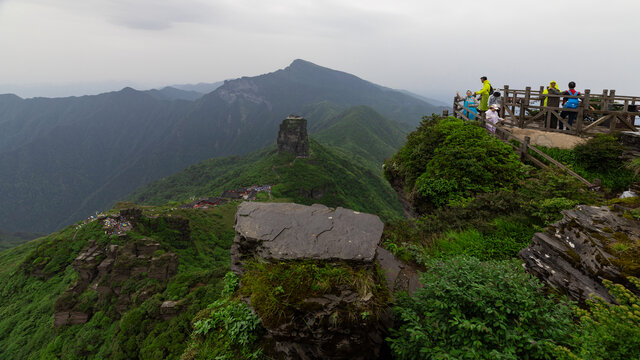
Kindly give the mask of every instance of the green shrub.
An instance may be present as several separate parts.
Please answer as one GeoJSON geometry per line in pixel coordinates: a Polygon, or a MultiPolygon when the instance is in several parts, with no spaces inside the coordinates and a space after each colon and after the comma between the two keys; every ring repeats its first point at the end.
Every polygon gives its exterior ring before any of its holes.
{"type": "MultiPolygon", "coordinates": [[[[573,352],[565,347],[556,347],[558,358],[567,359],[618,360],[637,359],[640,354],[640,298],[622,285],[613,283],[607,280],[603,280],[603,284],[607,287],[610,293],[618,304],[610,304],[599,298],[587,301],[588,309],[575,308],[580,320],[579,327],[573,338],[573,352]]],[[[627,278],[636,288],[640,290],[640,281],[634,277],[627,278]]]]}
{"type": "Polygon", "coordinates": [[[229,271],[224,278],[224,284],[222,292],[222,298],[209,305],[206,310],[202,310],[194,319],[193,326],[192,339],[187,348],[181,356],[181,360],[208,359],[228,360],[243,359],[258,359],[261,355],[261,349],[255,344],[262,330],[260,317],[253,312],[245,302],[231,298],[239,282],[239,277],[229,271]]]}
{"type": "Polygon", "coordinates": [[[483,262],[471,257],[456,257],[428,262],[428,271],[420,277],[424,287],[416,291],[413,296],[399,296],[398,305],[394,308],[398,325],[388,340],[395,356],[400,359],[534,359],[551,358],[553,350],[551,345],[566,346],[573,328],[570,308],[563,299],[558,303],[545,296],[540,282],[524,273],[519,263],[514,261],[483,262]]]}
{"type": "MultiPolygon", "coordinates": [[[[578,146],[573,150],[541,147],[537,147],[543,152],[566,165],[581,176],[589,181],[594,181],[594,179],[601,179],[604,190],[615,192],[626,190],[634,178],[634,169],[628,165],[625,167],[622,161],[619,157],[622,153],[622,148],[613,137],[607,136],[608,140],[603,140],[594,138],[585,144],[578,146]],[[614,149],[610,153],[601,149],[608,146],[614,149]],[[607,145],[590,145],[594,142],[599,142],[607,145]]],[[[531,154],[546,163],[546,160],[531,151],[531,154]]]]}
{"type": "Polygon", "coordinates": [[[535,202],[534,207],[535,210],[532,213],[532,215],[542,220],[545,224],[549,224],[559,220],[563,217],[562,216],[561,211],[567,209],[573,208],[578,202],[561,197],[559,198],[555,198],[543,199],[535,202]]]}
{"type": "Polygon", "coordinates": [[[614,169],[618,169],[623,166],[623,162],[621,158],[624,149],[614,136],[609,135],[598,134],[583,144],[579,144],[574,148],[576,163],[580,166],[588,170],[597,172],[606,173],[614,169]]]}
{"type": "Polygon", "coordinates": [[[404,184],[405,189],[418,197],[417,202],[423,200],[436,207],[452,203],[458,203],[479,193],[491,192],[504,188],[513,188],[524,175],[524,168],[515,154],[509,146],[490,136],[485,130],[474,123],[452,118],[424,117],[419,128],[408,136],[407,142],[385,165],[385,172],[388,179],[393,182],[398,180],[404,184]]]}

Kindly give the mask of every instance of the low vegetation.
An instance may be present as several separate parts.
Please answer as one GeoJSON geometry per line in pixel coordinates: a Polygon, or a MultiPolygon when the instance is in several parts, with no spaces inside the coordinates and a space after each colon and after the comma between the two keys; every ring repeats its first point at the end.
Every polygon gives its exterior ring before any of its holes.
{"type": "MultiPolygon", "coordinates": [[[[517,256],[519,250],[529,245],[533,234],[561,218],[561,211],[582,204],[625,206],[624,217],[640,220],[636,198],[607,201],[573,179],[562,174],[535,169],[502,152],[500,142],[486,136],[484,130],[476,131],[473,123],[435,117],[425,118],[418,129],[410,134],[404,147],[385,164],[385,176],[397,188],[404,191],[418,214],[416,219],[388,221],[383,236],[384,246],[398,257],[422,267],[425,271],[421,279],[424,286],[411,297],[400,296],[395,311],[399,323],[388,340],[396,358],[403,359],[496,358],[502,359],[543,358],[574,359],[625,359],[637,357],[640,352],[638,329],[638,297],[620,284],[605,283],[619,304],[611,305],[597,298],[583,309],[569,303],[566,299],[550,295],[537,280],[524,273],[517,256]],[[492,152],[475,149],[478,144],[492,152]]],[[[634,162],[625,165],[621,159],[622,149],[613,136],[599,136],[574,150],[542,149],[548,154],[571,167],[589,180],[600,177],[606,190],[615,192],[626,189],[633,178],[634,162]]],[[[611,232],[616,239],[609,250],[626,261],[622,266],[626,274],[636,275],[637,245],[622,233],[611,232]]],[[[638,280],[630,278],[637,290],[638,280]]]]}
{"type": "MultiPolygon", "coordinates": [[[[170,230],[161,226],[150,228],[141,227],[130,232],[129,238],[150,237],[160,242],[163,250],[177,253],[179,260],[178,273],[170,279],[165,288],[156,289],[154,295],[139,303],[134,302],[121,316],[115,308],[117,304],[109,302],[99,304],[95,302],[95,291],[89,289],[79,298],[87,300],[87,304],[98,305],[87,323],[53,328],[53,315],[54,303],[66,289],[79,278],[71,264],[90,239],[99,244],[118,244],[123,239],[105,234],[100,223],[95,220],[84,225],[76,224],[58,232],[0,253],[0,345],[3,357],[14,359],[70,359],[93,358],[128,359],[177,359],[183,352],[192,327],[191,321],[198,312],[219,298],[223,278],[229,267],[229,250],[234,234],[232,229],[235,206],[231,204],[215,209],[205,210],[174,209],[167,207],[147,207],[144,212],[149,216],[168,215],[188,218],[191,232],[191,245],[186,248],[173,246],[173,235],[170,230]],[[165,320],[160,312],[162,301],[175,300],[180,304],[180,312],[174,317],[165,320]]],[[[154,281],[142,274],[140,279],[132,277],[123,287],[123,292],[128,287],[136,289],[145,287],[154,281]]]]}
{"type": "Polygon", "coordinates": [[[224,278],[224,285],[220,299],[211,304],[197,314],[194,319],[192,336],[186,350],[181,356],[181,360],[217,359],[222,360],[249,359],[253,360],[261,358],[262,353],[256,342],[262,331],[261,319],[243,302],[232,297],[239,283],[239,278],[229,271],[224,278]]]}
{"type": "MultiPolygon", "coordinates": [[[[597,135],[583,144],[578,145],[573,149],[565,149],[537,147],[550,156],[568,166],[574,171],[586,179],[592,181],[597,178],[601,180],[604,188],[608,193],[616,194],[628,189],[629,185],[633,182],[635,174],[634,161],[627,163],[622,159],[622,154],[624,149],[614,136],[608,135],[597,135]]],[[[533,152],[532,155],[537,156],[533,152]]]]}
{"type": "Polygon", "coordinates": [[[564,300],[557,301],[546,297],[541,284],[524,272],[519,264],[513,261],[483,262],[471,257],[452,257],[442,260],[431,260],[424,263],[427,269],[420,281],[425,285],[411,297],[401,296],[395,309],[396,319],[399,323],[389,340],[395,356],[401,359],[532,359],[552,358],[554,346],[568,345],[573,326],[569,304],[564,300]]]}
{"type": "Polygon", "coordinates": [[[317,304],[304,301],[310,298],[316,298],[326,294],[340,295],[343,290],[352,290],[361,298],[373,300],[360,302],[353,308],[339,308],[335,310],[335,320],[338,324],[345,323],[359,323],[363,316],[377,319],[377,314],[386,307],[390,299],[383,281],[375,272],[371,272],[366,268],[358,268],[342,263],[319,263],[312,261],[290,261],[265,264],[256,262],[250,263],[247,267],[247,271],[242,280],[243,285],[240,290],[240,294],[250,299],[251,304],[266,324],[270,326],[275,326],[291,320],[296,313],[314,309],[317,304]]]}
{"type": "Polygon", "coordinates": [[[570,177],[541,170],[522,164],[509,147],[498,140],[489,136],[485,130],[470,122],[434,116],[423,120],[420,127],[409,135],[407,143],[396,155],[386,162],[385,174],[390,181],[401,186],[420,216],[413,220],[398,220],[388,222],[383,237],[384,244],[390,251],[406,260],[418,261],[426,257],[442,257],[458,255],[472,255],[483,260],[502,260],[515,257],[520,249],[528,246],[533,233],[561,218],[561,210],[571,208],[578,204],[594,204],[600,201],[597,194],[586,190],[582,184],[570,177]],[[446,154],[446,161],[441,159],[442,154],[446,154]],[[446,183],[457,184],[447,188],[446,183]]]}
{"type": "Polygon", "coordinates": [[[379,169],[373,170],[367,166],[356,163],[339,152],[310,139],[311,157],[307,159],[297,158],[287,154],[278,154],[273,146],[243,157],[235,157],[211,159],[190,167],[177,174],[155,182],[135,193],[132,197],[133,201],[146,204],[159,205],[171,201],[184,202],[193,196],[197,197],[219,195],[225,190],[256,184],[267,184],[274,185],[271,195],[273,201],[290,201],[302,204],[320,203],[333,207],[341,206],[359,211],[376,214],[386,219],[397,218],[402,214],[401,206],[394,191],[379,174],[379,169]]]}
{"type": "MultiPolygon", "coordinates": [[[[637,358],[640,353],[640,298],[621,284],[614,284],[605,279],[603,283],[614,297],[618,304],[610,304],[598,298],[588,302],[588,309],[575,309],[576,313],[580,318],[580,325],[577,332],[573,336],[572,343],[573,353],[567,349],[559,349],[557,356],[569,359],[603,359],[619,360],[637,358]]],[[[627,278],[636,291],[640,290],[640,279],[633,277],[627,278]]]]}

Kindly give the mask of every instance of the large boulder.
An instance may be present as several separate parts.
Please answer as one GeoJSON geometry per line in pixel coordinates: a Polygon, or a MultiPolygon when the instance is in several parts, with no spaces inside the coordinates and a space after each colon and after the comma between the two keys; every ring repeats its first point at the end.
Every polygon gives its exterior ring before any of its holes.
{"type": "Polygon", "coordinates": [[[599,207],[580,205],[573,209],[563,211],[563,219],[547,228],[545,232],[536,233],[529,247],[521,250],[519,254],[525,262],[525,269],[553,288],[568,295],[579,302],[583,302],[591,296],[597,296],[609,302],[615,301],[602,284],[603,279],[628,285],[627,276],[638,276],[640,272],[640,259],[638,259],[638,245],[640,241],[640,222],[622,208],[599,207]]]}
{"type": "MultiPolygon", "coordinates": [[[[282,313],[288,314],[277,320],[267,320],[269,315],[256,312],[263,317],[263,325],[267,331],[262,341],[265,353],[276,358],[299,359],[361,359],[384,358],[386,330],[393,324],[389,304],[391,297],[387,285],[406,289],[411,286],[408,281],[397,280],[408,273],[390,258],[394,256],[378,247],[384,226],[378,217],[342,208],[332,209],[322,205],[307,206],[287,203],[253,203],[245,202],[239,206],[236,216],[236,236],[231,250],[232,270],[238,274],[244,274],[245,287],[267,293],[275,286],[285,291],[279,284],[261,285],[257,289],[248,285],[257,270],[250,261],[285,267],[307,266],[332,269],[349,269],[346,273],[359,274],[360,284],[369,284],[364,289],[349,281],[330,289],[305,291],[297,287],[295,295],[281,295],[289,299],[287,304],[282,304],[282,313]],[[384,264],[390,267],[383,275],[377,272],[376,260],[382,257],[384,264]]],[[[252,290],[245,300],[251,304],[250,298],[261,298],[252,290]]]]}
{"type": "Polygon", "coordinates": [[[339,207],[335,210],[319,204],[308,206],[291,203],[269,203],[245,202],[238,207],[236,215],[236,234],[231,251],[232,270],[239,273],[243,261],[250,258],[259,258],[270,261],[275,260],[298,260],[303,259],[326,260],[340,260],[352,262],[370,263],[374,260],[384,225],[378,217],[339,207]]]}

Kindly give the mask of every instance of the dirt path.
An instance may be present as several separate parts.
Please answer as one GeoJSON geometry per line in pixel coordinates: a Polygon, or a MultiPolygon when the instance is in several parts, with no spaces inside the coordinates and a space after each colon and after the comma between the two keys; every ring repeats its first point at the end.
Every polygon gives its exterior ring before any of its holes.
{"type": "Polygon", "coordinates": [[[577,145],[586,142],[587,139],[572,135],[562,133],[541,131],[541,130],[530,129],[510,128],[509,131],[515,136],[521,139],[528,135],[531,139],[531,144],[534,145],[564,149],[571,149],[577,145]]]}

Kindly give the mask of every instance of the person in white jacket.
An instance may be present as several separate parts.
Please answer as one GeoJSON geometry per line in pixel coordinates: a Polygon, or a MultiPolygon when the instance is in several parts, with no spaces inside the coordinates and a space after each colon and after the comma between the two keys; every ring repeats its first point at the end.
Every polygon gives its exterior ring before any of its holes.
{"type": "Polygon", "coordinates": [[[493,133],[495,133],[496,129],[493,125],[497,124],[501,121],[504,120],[500,118],[498,113],[499,107],[497,104],[493,104],[495,105],[491,105],[487,112],[485,113],[486,121],[486,128],[493,133]]]}

